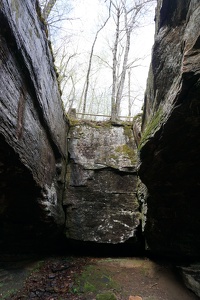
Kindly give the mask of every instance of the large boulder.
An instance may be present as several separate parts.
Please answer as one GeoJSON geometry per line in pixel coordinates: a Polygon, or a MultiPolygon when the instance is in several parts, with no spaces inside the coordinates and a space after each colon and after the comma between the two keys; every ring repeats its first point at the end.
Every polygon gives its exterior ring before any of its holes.
{"type": "Polygon", "coordinates": [[[123,125],[113,126],[109,122],[89,123],[85,122],[71,126],[68,137],[70,162],[68,166],[66,192],[64,204],[66,205],[66,236],[74,240],[116,244],[125,242],[131,238],[137,238],[137,230],[140,223],[140,213],[139,204],[136,196],[137,186],[137,175],[136,171],[137,153],[131,125],[123,125]]]}
{"type": "Polygon", "coordinates": [[[46,29],[39,15],[38,1],[34,0],[23,1],[19,0],[2,0],[0,6],[0,72],[1,76],[0,85],[0,176],[1,180],[0,197],[0,212],[1,234],[9,239],[22,236],[38,237],[42,234],[42,223],[47,233],[52,234],[51,230],[61,228],[65,220],[62,204],[61,186],[63,186],[64,170],[66,155],[66,123],[63,110],[52,56],[46,34],[46,29]]]}
{"type": "Polygon", "coordinates": [[[200,220],[199,216],[200,204],[199,200],[200,188],[199,180],[200,176],[200,104],[199,100],[200,88],[200,2],[196,0],[175,1],[165,0],[158,0],[156,19],[156,26],[155,43],[153,47],[152,58],[146,93],[142,128],[143,132],[139,147],[141,163],[139,173],[141,179],[148,189],[147,198],[147,217],[145,229],[145,237],[150,250],[161,255],[175,256],[200,257],[200,220]]]}

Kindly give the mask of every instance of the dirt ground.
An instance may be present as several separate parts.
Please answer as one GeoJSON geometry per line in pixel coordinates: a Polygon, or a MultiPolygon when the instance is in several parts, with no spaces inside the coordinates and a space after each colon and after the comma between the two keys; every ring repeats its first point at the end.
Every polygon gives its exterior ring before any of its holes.
{"type": "Polygon", "coordinates": [[[199,299],[184,286],[173,266],[168,263],[151,261],[147,258],[105,258],[71,257],[50,257],[50,258],[33,262],[27,262],[20,266],[15,264],[15,268],[9,268],[4,265],[0,265],[0,299],[15,300],[29,299],[38,300],[40,299],[45,300],[130,300],[134,299],[151,300],[192,300],[199,299]],[[13,288],[11,283],[21,283],[13,288]],[[1,275],[6,272],[7,275],[1,275]]]}

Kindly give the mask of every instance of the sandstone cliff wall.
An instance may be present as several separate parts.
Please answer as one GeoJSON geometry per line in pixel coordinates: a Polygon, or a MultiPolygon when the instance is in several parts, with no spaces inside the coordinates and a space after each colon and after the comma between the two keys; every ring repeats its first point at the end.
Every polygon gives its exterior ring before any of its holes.
{"type": "Polygon", "coordinates": [[[65,198],[64,205],[66,205],[66,236],[69,238],[82,241],[89,241],[101,243],[111,243],[113,244],[122,243],[132,238],[137,244],[138,230],[141,218],[140,209],[136,194],[137,188],[137,175],[136,171],[137,157],[137,152],[132,130],[130,125],[122,125],[114,126],[109,123],[103,122],[97,123],[79,123],[70,127],[68,138],[69,148],[69,163],[67,173],[65,198]]]}
{"type": "Polygon", "coordinates": [[[38,2],[34,0],[23,1],[19,0],[2,0],[0,6],[0,167],[1,191],[0,200],[1,204],[0,215],[1,228],[5,235],[16,235],[16,230],[19,235],[26,231],[26,235],[33,233],[40,236],[42,229],[39,224],[47,222],[49,226],[56,227],[64,224],[64,213],[62,207],[62,187],[64,177],[62,165],[66,157],[66,123],[62,107],[53,61],[46,34],[46,29],[39,16],[38,2]]]}
{"type": "Polygon", "coordinates": [[[147,205],[148,209],[145,230],[145,235],[148,246],[153,252],[172,256],[199,256],[200,251],[199,200],[200,187],[199,183],[200,171],[200,95],[200,2],[196,0],[177,1],[163,0],[158,0],[156,23],[155,43],[153,47],[152,58],[146,93],[142,128],[143,132],[139,147],[141,164],[139,174],[148,189],[147,205]]]}

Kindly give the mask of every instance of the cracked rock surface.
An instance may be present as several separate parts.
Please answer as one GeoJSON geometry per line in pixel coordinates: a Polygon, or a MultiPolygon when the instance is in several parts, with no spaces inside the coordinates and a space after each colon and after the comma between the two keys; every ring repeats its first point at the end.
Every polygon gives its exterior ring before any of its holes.
{"type": "Polygon", "coordinates": [[[131,238],[135,238],[140,221],[139,203],[136,196],[137,178],[136,169],[137,155],[136,146],[131,128],[131,124],[127,125],[114,126],[110,124],[101,122],[103,123],[91,123],[77,124],[70,128],[68,139],[69,141],[69,152],[70,162],[68,166],[67,184],[64,203],[67,217],[66,224],[66,236],[73,239],[87,241],[93,241],[101,243],[121,243],[131,238]]]}

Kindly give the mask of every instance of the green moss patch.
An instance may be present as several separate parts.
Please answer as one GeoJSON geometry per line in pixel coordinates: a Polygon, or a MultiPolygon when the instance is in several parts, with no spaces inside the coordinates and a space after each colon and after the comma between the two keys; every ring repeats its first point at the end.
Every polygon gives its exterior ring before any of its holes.
{"type": "Polygon", "coordinates": [[[134,149],[126,144],[122,145],[121,145],[116,148],[115,151],[116,152],[124,156],[124,157],[128,157],[126,158],[130,159],[131,163],[134,164],[137,160],[137,155],[134,149]]]}
{"type": "Polygon", "coordinates": [[[109,298],[108,295],[114,295],[109,291],[112,290],[119,290],[119,285],[113,280],[111,275],[108,270],[107,270],[95,265],[88,265],[90,266],[86,266],[81,275],[77,276],[75,280],[75,283],[73,287],[73,291],[76,293],[82,293],[86,294],[88,293],[96,295],[101,298],[97,298],[97,299],[108,300],[114,300],[117,298],[109,298]],[[101,294],[100,293],[101,291],[105,291],[105,293],[101,294]]]}
{"type": "Polygon", "coordinates": [[[163,114],[161,109],[159,109],[155,114],[150,120],[150,121],[147,125],[143,133],[142,134],[141,140],[139,145],[139,149],[141,148],[143,144],[147,141],[150,135],[157,129],[163,118],[163,114]]]}
{"type": "Polygon", "coordinates": [[[129,124],[127,124],[123,126],[124,130],[124,131],[125,137],[126,135],[129,139],[133,139],[132,124],[127,125],[129,124]]]}
{"type": "Polygon", "coordinates": [[[106,128],[110,128],[115,126],[119,126],[124,127],[124,129],[129,131],[128,134],[129,135],[130,135],[130,131],[132,126],[132,122],[123,122],[121,121],[120,123],[114,124],[109,120],[105,121],[95,121],[83,119],[77,119],[69,115],[67,115],[68,118],[70,122],[70,126],[85,125],[87,125],[93,128],[102,128],[102,127],[106,128]]]}

